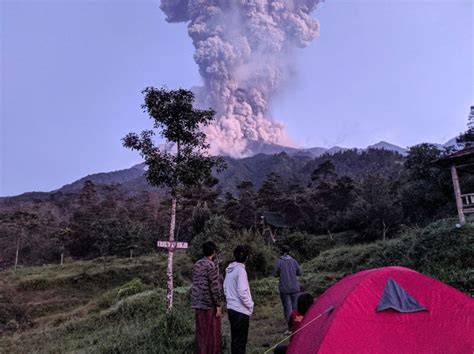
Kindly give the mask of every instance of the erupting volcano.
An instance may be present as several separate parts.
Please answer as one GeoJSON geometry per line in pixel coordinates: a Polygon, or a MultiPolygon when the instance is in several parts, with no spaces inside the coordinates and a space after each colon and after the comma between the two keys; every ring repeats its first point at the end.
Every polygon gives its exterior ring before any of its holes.
{"type": "Polygon", "coordinates": [[[287,77],[292,65],[293,52],[295,48],[304,48],[318,35],[319,23],[310,15],[320,0],[162,0],[160,7],[166,15],[168,22],[188,22],[188,32],[196,49],[194,56],[205,85],[195,89],[198,105],[202,107],[211,107],[217,111],[215,123],[206,130],[211,147],[211,152],[215,154],[223,154],[239,157],[252,153],[251,143],[256,141],[269,144],[290,145],[290,139],[285,135],[283,125],[272,120],[268,111],[270,100],[287,77]]]}

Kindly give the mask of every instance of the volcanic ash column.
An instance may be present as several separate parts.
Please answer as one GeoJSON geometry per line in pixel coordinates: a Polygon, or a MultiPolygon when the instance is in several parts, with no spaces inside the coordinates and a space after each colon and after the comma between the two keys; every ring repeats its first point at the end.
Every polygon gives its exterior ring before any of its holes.
{"type": "Polygon", "coordinates": [[[291,60],[293,50],[297,47],[303,48],[318,35],[319,23],[310,15],[320,0],[161,0],[161,8],[166,15],[168,22],[189,22],[188,32],[196,49],[194,56],[205,85],[196,90],[198,104],[202,107],[213,107],[217,112],[216,121],[206,132],[210,141],[212,153],[240,157],[250,153],[248,145],[249,141],[259,141],[272,144],[288,144],[289,140],[284,133],[282,125],[269,119],[268,112],[269,101],[292,66],[291,60]]]}

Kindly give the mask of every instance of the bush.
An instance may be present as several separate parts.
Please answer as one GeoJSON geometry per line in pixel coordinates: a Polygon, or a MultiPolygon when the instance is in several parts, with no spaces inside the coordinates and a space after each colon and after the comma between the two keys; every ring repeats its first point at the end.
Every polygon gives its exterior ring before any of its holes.
{"type": "Polygon", "coordinates": [[[466,225],[459,229],[455,227],[456,220],[452,219],[448,219],[435,222],[422,229],[414,229],[409,231],[403,236],[402,240],[408,247],[408,256],[414,267],[428,271],[438,268],[456,268],[461,269],[474,268],[474,225],[471,223],[466,225]]]}
{"type": "Polygon", "coordinates": [[[272,246],[266,244],[261,236],[247,231],[240,232],[232,230],[230,226],[230,222],[224,217],[220,216],[213,216],[207,221],[203,232],[196,236],[190,244],[189,252],[194,261],[202,257],[201,245],[208,240],[215,242],[218,248],[218,259],[222,273],[227,265],[234,261],[233,251],[236,246],[242,244],[247,244],[250,248],[250,254],[246,264],[249,277],[253,278],[271,274],[276,259],[278,255],[276,249],[272,246]]]}
{"type": "Polygon", "coordinates": [[[474,294],[474,224],[468,224],[459,229],[454,227],[456,221],[452,219],[446,219],[431,224],[424,228],[416,228],[405,231],[401,238],[360,245],[338,247],[322,252],[319,256],[305,264],[304,270],[312,274],[322,272],[341,274],[349,274],[366,269],[395,265],[404,266],[436,278],[470,294],[474,294]]]}
{"type": "Polygon", "coordinates": [[[183,297],[175,297],[175,305],[172,313],[166,314],[164,310],[164,292],[145,293],[141,294],[138,298],[131,300],[126,299],[117,304],[117,308],[100,320],[108,322],[116,317],[122,325],[127,323],[127,327],[122,329],[120,334],[116,334],[101,343],[99,351],[105,353],[130,353],[134,352],[149,353],[193,353],[194,323],[193,312],[189,310],[189,305],[183,301],[183,297]]]}
{"type": "Polygon", "coordinates": [[[202,250],[202,244],[207,241],[213,241],[218,246],[219,258],[223,261],[229,261],[230,255],[227,244],[231,240],[237,235],[231,228],[229,220],[222,216],[212,216],[205,224],[203,232],[197,235],[191,242],[188,251],[193,261],[194,262],[203,257],[202,250]]]}
{"type": "Polygon", "coordinates": [[[136,294],[143,291],[144,290],[144,286],[143,284],[139,278],[135,278],[117,290],[117,297],[120,299],[136,294]]]}
{"type": "Polygon", "coordinates": [[[343,273],[332,273],[321,272],[317,273],[308,273],[304,274],[301,280],[304,291],[308,292],[314,296],[317,297],[322,294],[325,290],[344,277],[346,275],[343,273]]]}
{"type": "Polygon", "coordinates": [[[269,277],[254,281],[250,284],[252,295],[255,301],[264,301],[270,298],[276,298],[279,296],[278,287],[278,279],[275,277],[269,277]]]}
{"type": "Polygon", "coordinates": [[[28,319],[26,306],[15,303],[15,296],[12,290],[6,287],[2,286],[0,290],[0,334],[7,330],[15,330],[19,328],[21,324],[26,323],[28,319]]]}

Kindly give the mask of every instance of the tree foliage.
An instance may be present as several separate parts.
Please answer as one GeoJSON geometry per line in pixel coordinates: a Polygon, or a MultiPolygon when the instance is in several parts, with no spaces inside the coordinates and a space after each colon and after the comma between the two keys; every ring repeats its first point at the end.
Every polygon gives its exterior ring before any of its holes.
{"type": "Polygon", "coordinates": [[[474,143],[474,106],[471,106],[471,111],[468,118],[467,130],[463,133],[461,133],[457,139],[457,142],[463,144],[472,146],[474,143]]]}
{"type": "Polygon", "coordinates": [[[172,194],[176,194],[179,187],[195,186],[210,178],[213,168],[222,169],[225,165],[221,158],[209,156],[205,150],[209,147],[201,128],[210,124],[215,113],[213,110],[201,110],[193,107],[194,95],[191,91],[183,89],[171,90],[148,87],[143,92],[145,96],[145,102],[142,106],[143,110],[148,113],[153,122],[153,127],[158,130],[160,136],[175,145],[175,154],[155,145],[153,139],[156,133],[152,130],[146,130],[139,133],[129,133],[122,139],[124,147],[139,151],[148,168],[146,172],[147,179],[150,184],[157,187],[169,187],[172,194]]]}
{"type": "MultiPolygon", "coordinates": [[[[384,150],[370,150],[363,152],[347,151],[312,159],[284,155],[260,156],[239,160],[252,174],[246,175],[235,169],[232,179],[236,185],[228,192],[222,189],[222,174],[200,174],[202,183],[177,189],[180,200],[176,212],[176,237],[199,246],[199,242],[210,237],[223,235],[222,244],[234,245],[234,239],[244,243],[254,238],[256,249],[265,244],[260,216],[265,212],[278,213],[289,228],[277,230],[277,240],[285,240],[294,244],[300,257],[311,257],[328,246],[338,242],[338,234],[350,234],[350,241],[363,242],[393,237],[406,226],[424,225],[439,218],[456,215],[456,211],[449,169],[444,169],[432,163],[443,153],[431,144],[421,144],[410,148],[406,157],[384,150]],[[260,170],[267,171],[267,177],[255,177],[260,170]]],[[[21,235],[20,250],[20,264],[37,264],[45,262],[60,262],[61,249],[71,256],[81,258],[92,258],[108,255],[129,256],[131,248],[136,255],[154,250],[156,238],[164,238],[169,231],[169,208],[171,196],[156,188],[130,192],[120,185],[107,186],[86,181],[80,194],[55,192],[42,201],[35,200],[13,207],[0,209],[0,266],[11,266],[14,262],[17,236],[21,235]],[[23,222],[17,211],[34,215],[29,222],[23,222]]],[[[468,192],[474,189],[474,178],[461,168],[459,172],[463,191],[468,192]]],[[[238,160],[228,160],[236,166],[238,160]]],[[[176,152],[169,156],[176,159],[176,152]]]]}

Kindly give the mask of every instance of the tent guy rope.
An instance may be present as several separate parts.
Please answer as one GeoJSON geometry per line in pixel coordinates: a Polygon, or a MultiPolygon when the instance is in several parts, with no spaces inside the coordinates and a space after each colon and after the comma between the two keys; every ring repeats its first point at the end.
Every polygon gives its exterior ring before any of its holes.
{"type": "Polygon", "coordinates": [[[330,306],[327,310],[322,313],[318,314],[317,316],[294,332],[287,336],[264,352],[264,354],[266,354],[273,350],[274,349],[280,344],[284,342],[291,337],[302,330],[313,322],[321,317],[322,317],[322,315],[326,313],[328,314],[332,312],[335,308],[334,306],[330,306]]]}

